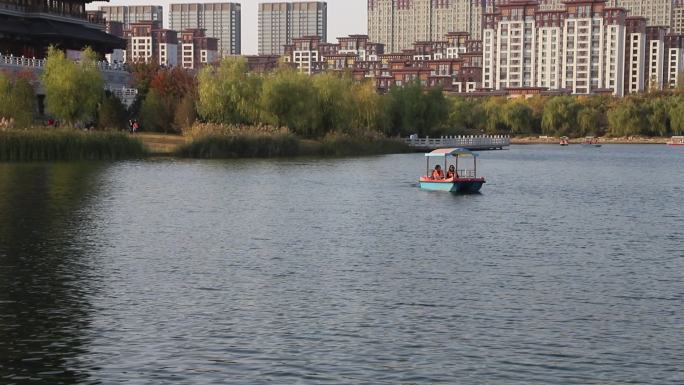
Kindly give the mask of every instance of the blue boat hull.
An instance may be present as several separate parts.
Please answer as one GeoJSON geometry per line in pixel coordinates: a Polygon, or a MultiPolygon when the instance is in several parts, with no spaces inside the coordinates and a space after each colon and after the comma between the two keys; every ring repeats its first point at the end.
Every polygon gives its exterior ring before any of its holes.
{"type": "Polygon", "coordinates": [[[419,186],[423,189],[437,191],[445,191],[449,192],[456,193],[470,194],[479,192],[482,186],[485,182],[483,179],[478,181],[468,181],[446,182],[427,182],[421,181],[419,186]]]}

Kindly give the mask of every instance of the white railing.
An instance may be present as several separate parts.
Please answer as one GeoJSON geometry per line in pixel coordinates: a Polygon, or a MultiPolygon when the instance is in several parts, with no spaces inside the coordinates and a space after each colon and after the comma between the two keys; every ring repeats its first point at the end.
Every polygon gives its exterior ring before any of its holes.
{"type": "Polygon", "coordinates": [[[458,147],[476,149],[499,148],[507,147],[511,145],[510,137],[506,135],[502,135],[486,136],[487,135],[475,136],[443,136],[439,138],[423,138],[411,137],[404,140],[411,147],[423,149],[445,148],[458,147]]]}
{"type": "MultiPolygon", "coordinates": [[[[20,56],[6,55],[0,54],[0,65],[3,65],[19,67],[25,67],[41,69],[45,66],[45,59],[28,58],[23,56],[19,57],[20,56]]],[[[120,64],[111,64],[105,61],[99,61],[97,64],[98,69],[102,71],[127,71],[126,65],[120,64]]]]}

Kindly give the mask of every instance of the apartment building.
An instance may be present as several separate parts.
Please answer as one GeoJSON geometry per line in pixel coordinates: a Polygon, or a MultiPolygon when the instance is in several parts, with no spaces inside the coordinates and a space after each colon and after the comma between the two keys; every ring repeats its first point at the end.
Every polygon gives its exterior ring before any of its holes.
{"type": "Polygon", "coordinates": [[[664,71],[665,79],[663,83],[663,88],[675,89],[678,85],[680,73],[684,70],[684,35],[678,34],[669,34],[665,36],[665,67],[664,71]]]}
{"type": "Polygon", "coordinates": [[[179,3],[170,5],[169,20],[169,28],[180,32],[187,29],[204,29],[207,37],[218,39],[218,50],[221,56],[232,55],[237,55],[241,53],[241,5],[237,3],[222,2],[224,3],[179,3]]]}
{"type": "Polygon", "coordinates": [[[321,53],[321,46],[322,44],[320,36],[306,36],[292,39],[292,44],[285,45],[284,49],[285,57],[285,61],[293,64],[298,71],[302,73],[311,74],[320,72],[324,68],[321,53]]]}
{"type": "Polygon", "coordinates": [[[321,42],[320,38],[316,36],[297,38],[291,45],[287,45],[284,60],[303,73],[312,74],[324,71],[349,71],[357,80],[372,79],[379,91],[384,92],[395,86],[401,86],[413,81],[418,81],[426,87],[442,87],[445,91],[460,92],[473,92],[479,88],[482,76],[482,45],[480,40],[471,40],[467,34],[453,33],[448,35],[446,40],[415,42],[411,48],[398,53],[385,53],[383,44],[369,42],[368,35],[354,35],[347,37],[340,37],[337,44],[321,42]],[[453,57],[446,57],[451,52],[453,57]]]}
{"type": "Polygon", "coordinates": [[[483,87],[498,90],[510,88],[531,87],[542,87],[567,89],[576,94],[588,94],[600,92],[609,92],[621,97],[624,92],[625,23],[626,11],[620,8],[607,8],[604,0],[566,0],[564,11],[538,11],[538,2],[522,0],[509,2],[498,6],[496,12],[485,15],[483,70],[483,87]]]}
{"type": "Polygon", "coordinates": [[[137,5],[135,6],[100,6],[99,10],[103,12],[104,18],[108,21],[114,21],[122,23],[124,29],[130,29],[132,23],[135,23],[143,21],[151,21],[158,22],[161,27],[163,24],[163,7],[156,5],[137,5]]]}
{"type": "Polygon", "coordinates": [[[660,89],[675,88],[678,84],[678,75],[684,68],[682,65],[684,59],[683,54],[683,48],[684,36],[679,34],[672,34],[668,32],[668,28],[651,26],[646,28],[645,35],[646,40],[645,81],[645,89],[649,90],[656,89],[660,89]]]}
{"type": "Polygon", "coordinates": [[[626,31],[625,58],[625,66],[624,77],[625,93],[634,93],[643,92],[646,88],[646,70],[645,66],[646,48],[647,44],[646,39],[647,18],[638,17],[627,17],[625,21],[626,31]]]}
{"type": "Polygon", "coordinates": [[[307,2],[267,3],[260,3],[258,13],[258,49],[259,55],[283,55],[285,46],[295,43],[293,39],[309,36],[318,36],[322,42],[327,41],[327,2],[307,2]]]}
{"type": "Polygon", "coordinates": [[[175,66],[178,62],[178,37],[176,31],[161,28],[161,23],[154,21],[132,22],[129,29],[125,30],[124,35],[128,41],[128,45],[125,54],[126,62],[145,62],[143,63],[155,62],[163,66],[175,66]]]}
{"type": "Polygon", "coordinates": [[[684,0],[673,0],[672,7],[672,21],[670,25],[671,27],[671,32],[678,34],[684,33],[684,0]]]}
{"type": "Polygon", "coordinates": [[[203,65],[214,63],[220,58],[219,43],[218,39],[206,36],[203,29],[186,29],[181,32],[179,44],[179,65],[187,69],[195,69],[199,68],[203,65]]]}
{"type": "Polygon", "coordinates": [[[175,30],[163,29],[158,22],[147,21],[132,23],[130,29],[125,30],[124,34],[128,42],[128,47],[125,52],[126,62],[142,62],[147,63],[154,62],[166,67],[179,66],[188,69],[197,69],[206,64],[214,63],[219,58],[218,39],[207,37],[202,29],[185,29],[179,33],[175,30]]]}
{"type": "Polygon", "coordinates": [[[462,31],[467,33],[474,38],[479,38],[481,34],[483,13],[492,3],[485,0],[368,0],[368,29],[371,40],[384,44],[388,52],[396,52],[406,49],[410,49],[415,41],[433,41],[442,39],[448,32],[462,31]]]}
{"type": "Polygon", "coordinates": [[[663,26],[667,27],[672,26],[673,20],[673,0],[608,0],[608,7],[618,7],[625,8],[628,12],[629,16],[640,16],[646,18],[648,26],[663,26]]]}

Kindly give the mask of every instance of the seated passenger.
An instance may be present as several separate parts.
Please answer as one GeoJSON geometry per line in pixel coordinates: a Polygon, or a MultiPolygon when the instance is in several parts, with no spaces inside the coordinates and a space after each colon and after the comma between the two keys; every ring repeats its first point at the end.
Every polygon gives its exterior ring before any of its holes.
{"type": "Polygon", "coordinates": [[[442,170],[440,165],[436,165],[433,171],[432,172],[432,179],[444,179],[444,174],[442,170]]]}
{"type": "Polygon", "coordinates": [[[447,179],[453,179],[458,178],[458,174],[456,172],[455,167],[454,165],[450,165],[447,173],[446,176],[447,179]]]}

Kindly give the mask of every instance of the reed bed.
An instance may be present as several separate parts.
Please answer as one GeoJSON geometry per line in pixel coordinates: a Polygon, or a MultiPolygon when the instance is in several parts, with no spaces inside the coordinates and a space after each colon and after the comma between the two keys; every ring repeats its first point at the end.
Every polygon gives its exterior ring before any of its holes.
{"type": "Polygon", "coordinates": [[[86,160],[113,160],[137,158],[145,156],[147,152],[142,142],[123,133],[111,132],[95,132],[71,130],[37,130],[0,132],[0,161],[63,161],[86,160]]]}
{"type": "Polygon", "coordinates": [[[240,158],[259,158],[290,157],[298,155],[300,141],[293,134],[263,134],[248,132],[249,133],[220,135],[212,134],[200,137],[187,144],[181,145],[176,154],[181,157],[205,159],[240,158]]]}
{"type": "Polygon", "coordinates": [[[338,157],[347,156],[362,156],[401,153],[410,152],[410,148],[402,141],[398,139],[384,137],[378,134],[364,134],[356,136],[352,136],[343,134],[327,134],[320,142],[320,148],[317,155],[338,157]]]}
{"type": "Polygon", "coordinates": [[[311,140],[301,139],[292,134],[286,133],[270,133],[262,131],[247,130],[247,131],[233,131],[223,134],[212,134],[196,137],[189,143],[181,146],[176,153],[179,157],[209,159],[234,158],[265,158],[307,156],[338,157],[345,156],[359,156],[409,152],[408,146],[400,140],[388,138],[378,135],[351,136],[342,134],[330,134],[319,140],[311,140]]]}

